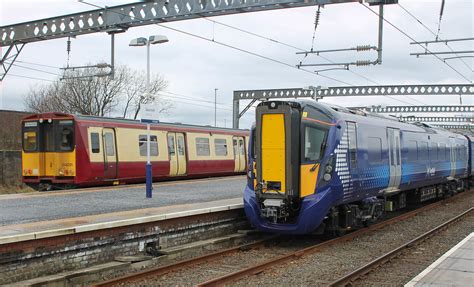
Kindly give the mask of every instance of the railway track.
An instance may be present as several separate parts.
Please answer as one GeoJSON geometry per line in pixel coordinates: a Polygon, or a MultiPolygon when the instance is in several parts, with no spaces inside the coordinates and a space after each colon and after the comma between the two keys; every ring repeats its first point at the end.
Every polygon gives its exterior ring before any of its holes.
{"type": "Polygon", "coordinates": [[[351,286],[366,275],[371,272],[372,272],[382,265],[396,257],[400,256],[404,251],[417,245],[428,239],[436,234],[454,224],[473,211],[474,211],[474,207],[472,207],[451,219],[436,227],[415,238],[396,248],[386,253],[365,265],[352,272],[337,280],[329,284],[329,286],[351,286]]]}
{"type": "MultiPolygon", "coordinates": [[[[266,258],[259,263],[239,270],[234,272],[229,272],[223,275],[196,285],[201,286],[217,286],[236,281],[244,277],[257,274],[274,266],[283,264],[288,262],[319,251],[330,246],[351,240],[357,237],[377,230],[387,226],[410,218],[418,214],[435,208],[449,201],[449,199],[430,204],[417,209],[392,218],[375,224],[369,227],[358,230],[337,238],[311,245],[305,248],[299,248],[298,250],[284,253],[263,250],[261,253],[270,253],[273,255],[271,259],[266,258]]],[[[278,236],[274,236],[254,242],[219,251],[206,255],[185,260],[133,274],[124,276],[96,284],[93,286],[116,286],[122,284],[130,285],[133,282],[138,282],[147,278],[154,278],[168,274],[198,265],[203,264],[217,264],[218,267],[220,261],[231,256],[237,256],[250,250],[264,247],[265,244],[275,241],[278,236]]],[[[220,267],[225,266],[225,264],[220,264],[220,267]]],[[[233,270],[239,266],[234,266],[233,270]]]]}

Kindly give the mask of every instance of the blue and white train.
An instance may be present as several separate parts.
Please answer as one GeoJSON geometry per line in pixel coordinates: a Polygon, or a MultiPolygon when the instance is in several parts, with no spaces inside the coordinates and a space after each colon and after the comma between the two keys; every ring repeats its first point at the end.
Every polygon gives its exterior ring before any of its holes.
{"type": "Polygon", "coordinates": [[[377,115],[324,104],[313,101],[267,101],[258,105],[256,113],[256,123],[252,130],[249,152],[248,183],[244,192],[244,205],[246,214],[253,226],[263,231],[291,234],[304,234],[325,230],[338,233],[369,224],[378,219],[385,211],[403,208],[409,203],[426,201],[449,195],[469,188],[474,172],[474,138],[420,123],[408,123],[377,115]]]}

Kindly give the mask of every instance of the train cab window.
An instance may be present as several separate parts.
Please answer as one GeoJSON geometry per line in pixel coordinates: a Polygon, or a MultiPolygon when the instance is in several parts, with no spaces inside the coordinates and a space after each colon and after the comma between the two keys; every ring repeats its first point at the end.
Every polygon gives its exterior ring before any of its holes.
{"type": "Polygon", "coordinates": [[[34,131],[25,131],[24,134],[23,147],[25,152],[30,152],[37,151],[38,148],[37,143],[37,133],[34,131]]]}
{"type": "Polygon", "coordinates": [[[73,121],[71,120],[60,120],[57,125],[58,129],[58,135],[57,139],[58,143],[57,144],[59,151],[71,151],[74,149],[73,130],[73,121]]]}
{"type": "MultiPolygon", "coordinates": [[[[147,135],[139,135],[139,150],[140,156],[147,156],[147,135]]],[[[158,145],[157,136],[155,135],[150,135],[150,156],[158,156],[159,152],[158,151],[158,145]]]]}
{"type": "Polygon", "coordinates": [[[90,140],[91,146],[91,152],[94,153],[100,153],[100,140],[99,133],[91,133],[90,136],[91,142],[90,140]]]}
{"type": "Polygon", "coordinates": [[[368,159],[370,163],[377,163],[382,161],[382,146],[381,139],[379,138],[373,137],[369,137],[368,140],[368,159]]]}
{"type": "Polygon", "coordinates": [[[226,139],[214,139],[215,148],[215,152],[216,156],[227,156],[228,152],[227,149],[227,143],[226,139]]]}
{"type": "Polygon", "coordinates": [[[326,140],[327,131],[323,129],[311,126],[305,126],[305,134],[303,154],[304,160],[306,162],[308,162],[320,160],[323,154],[326,140]]]}
{"type": "Polygon", "coordinates": [[[209,139],[207,138],[196,138],[196,152],[197,156],[210,156],[210,150],[209,139]]]}
{"type": "Polygon", "coordinates": [[[23,151],[28,152],[34,152],[38,151],[38,122],[34,121],[36,122],[30,121],[32,122],[24,122],[23,127],[22,134],[23,132],[23,142],[22,140],[23,147],[23,151]]]}
{"type": "Polygon", "coordinates": [[[174,156],[176,151],[175,150],[175,136],[173,135],[168,135],[168,147],[169,155],[174,156]]]}

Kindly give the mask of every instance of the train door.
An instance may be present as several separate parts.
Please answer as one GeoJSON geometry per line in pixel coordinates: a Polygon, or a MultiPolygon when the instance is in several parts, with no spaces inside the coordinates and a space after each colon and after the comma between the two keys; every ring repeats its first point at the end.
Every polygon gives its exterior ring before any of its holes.
{"type": "Polygon", "coordinates": [[[347,122],[348,133],[349,153],[349,159],[350,165],[349,163],[353,187],[354,190],[359,190],[359,178],[358,169],[357,150],[358,152],[357,143],[357,126],[355,122],[347,122]]]}
{"type": "Polygon", "coordinates": [[[183,133],[168,133],[168,148],[170,163],[170,176],[180,176],[186,174],[186,156],[185,139],[183,133]]]}
{"type": "Polygon", "coordinates": [[[390,175],[390,179],[388,189],[398,189],[400,184],[401,178],[401,162],[400,139],[400,130],[392,128],[387,128],[387,136],[389,159],[390,175]]]}
{"type": "Polygon", "coordinates": [[[234,161],[235,161],[234,170],[236,172],[240,172],[244,171],[246,167],[245,150],[245,142],[243,137],[233,137],[233,141],[234,161]]]}
{"type": "Polygon", "coordinates": [[[117,178],[117,173],[118,166],[116,146],[116,137],[115,130],[111,128],[104,128],[102,133],[103,137],[104,163],[104,179],[113,179],[117,178]]]}
{"type": "Polygon", "coordinates": [[[449,139],[450,141],[450,159],[451,171],[450,175],[451,177],[455,177],[456,173],[456,148],[455,139],[450,137],[449,139]]]}

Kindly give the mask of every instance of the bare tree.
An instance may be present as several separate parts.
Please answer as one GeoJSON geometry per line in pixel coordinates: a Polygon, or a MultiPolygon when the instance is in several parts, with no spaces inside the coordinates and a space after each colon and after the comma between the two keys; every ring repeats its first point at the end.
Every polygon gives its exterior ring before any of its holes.
{"type": "Polygon", "coordinates": [[[140,110],[142,105],[151,103],[158,104],[163,107],[163,112],[169,109],[171,105],[157,96],[159,92],[164,90],[167,86],[167,82],[160,76],[154,76],[147,89],[145,75],[141,72],[135,71],[125,66],[118,66],[115,70],[114,77],[105,76],[101,77],[97,77],[98,74],[103,74],[102,70],[98,68],[79,69],[70,71],[66,74],[66,79],[60,80],[58,79],[48,86],[36,87],[32,89],[25,99],[25,105],[29,111],[36,112],[56,111],[77,114],[104,116],[117,112],[123,109],[123,117],[125,118],[131,115],[135,120],[140,110]]]}
{"type": "Polygon", "coordinates": [[[133,119],[136,119],[141,109],[143,104],[154,104],[160,106],[160,113],[167,112],[172,107],[171,103],[163,99],[159,96],[159,92],[165,90],[168,84],[164,78],[158,75],[152,76],[149,86],[146,81],[146,75],[142,72],[136,72],[126,68],[128,71],[125,73],[130,75],[128,82],[124,90],[125,97],[123,112],[123,117],[127,118],[130,113],[133,119]]]}

